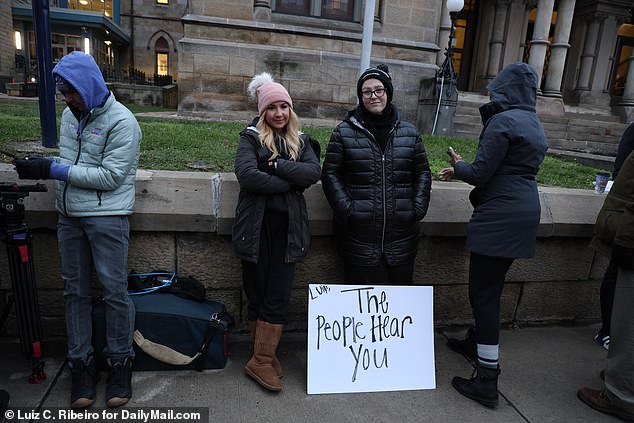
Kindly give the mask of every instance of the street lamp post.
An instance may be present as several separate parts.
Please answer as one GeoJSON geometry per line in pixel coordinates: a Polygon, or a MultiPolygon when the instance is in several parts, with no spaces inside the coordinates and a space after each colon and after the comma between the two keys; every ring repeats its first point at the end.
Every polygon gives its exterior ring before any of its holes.
{"type": "Polygon", "coordinates": [[[445,52],[445,58],[436,74],[436,84],[438,101],[431,135],[435,134],[441,107],[443,97],[446,93],[446,98],[451,98],[453,94],[452,85],[454,89],[456,85],[456,76],[454,70],[452,58],[453,54],[453,42],[455,34],[455,23],[458,14],[462,9],[464,5],[464,0],[447,0],[447,9],[449,12],[451,24],[449,35],[448,45],[445,52]],[[447,86],[445,89],[445,82],[447,86]]]}

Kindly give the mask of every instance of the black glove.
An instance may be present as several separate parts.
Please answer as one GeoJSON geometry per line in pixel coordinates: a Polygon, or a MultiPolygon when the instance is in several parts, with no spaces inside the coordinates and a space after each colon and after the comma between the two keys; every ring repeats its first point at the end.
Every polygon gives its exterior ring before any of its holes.
{"type": "Polygon", "coordinates": [[[276,161],[274,160],[270,160],[272,161],[267,161],[259,163],[258,164],[258,169],[263,172],[273,175],[275,174],[276,166],[275,168],[276,161]]]}
{"type": "Polygon", "coordinates": [[[50,173],[50,169],[52,161],[46,158],[31,156],[33,157],[27,157],[23,159],[18,159],[13,162],[20,179],[49,179],[50,173]]]}
{"type": "Polygon", "coordinates": [[[626,270],[632,269],[634,262],[634,248],[630,248],[617,244],[613,244],[612,251],[612,259],[617,266],[626,270]]]}

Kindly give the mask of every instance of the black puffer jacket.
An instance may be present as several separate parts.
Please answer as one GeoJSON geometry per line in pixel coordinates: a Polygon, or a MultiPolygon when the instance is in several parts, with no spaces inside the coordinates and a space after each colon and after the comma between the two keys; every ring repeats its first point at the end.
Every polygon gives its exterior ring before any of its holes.
{"type": "Polygon", "coordinates": [[[334,212],[333,224],[340,251],[347,262],[355,265],[376,266],[383,252],[389,265],[399,264],[416,257],[419,233],[419,222],[425,215],[429,205],[431,182],[430,169],[422,141],[414,125],[399,120],[396,109],[396,122],[391,132],[384,152],[371,134],[355,115],[353,110],[347,118],[334,129],[327,150],[323,166],[322,179],[323,190],[334,212]]]}
{"type": "Polygon", "coordinates": [[[266,162],[272,153],[260,143],[256,127],[252,126],[242,130],[235,160],[235,172],[240,186],[240,190],[232,236],[233,247],[238,257],[249,262],[258,263],[259,244],[263,217],[266,206],[267,195],[284,194],[289,216],[288,241],[285,256],[286,263],[297,262],[307,255],[310,238],[306,205],[303,190],[318,181],[320,176],[319,155],[319,143],[306,134],[301,134],[302,144],[299,161],[277,159],[276,175],[271,175],[258,169],[258,163],[266,162]]]}

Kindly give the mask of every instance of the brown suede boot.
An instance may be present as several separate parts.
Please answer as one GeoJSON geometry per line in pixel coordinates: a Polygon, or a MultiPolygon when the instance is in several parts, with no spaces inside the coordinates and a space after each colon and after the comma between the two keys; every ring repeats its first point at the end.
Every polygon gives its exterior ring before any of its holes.
{"type": "Polygon", "coordinates": [[[259,320],[257,321],[253,355],[246,365],[245,370],[246,374],[252,378],[262,386],[272,391],[280,391],[282,388],[282,384],[273,367],[272,362],[275,356],[275,352],[279,342],[283,329],[283,325],[279,324],[272,324],[259,320]]]}
{"type": "MultiPolygon", "coordinates": [[[[251,340],[251,352],[253,352],[254,342],[255,342],[256,326],[257,320],[248,320],[248,327],[250,332],[251,340]]],[[[281,379],[283,378],[283,371],[280,362],[275,355],[272,363],[271,363],[278,377],[281,379]]]]}

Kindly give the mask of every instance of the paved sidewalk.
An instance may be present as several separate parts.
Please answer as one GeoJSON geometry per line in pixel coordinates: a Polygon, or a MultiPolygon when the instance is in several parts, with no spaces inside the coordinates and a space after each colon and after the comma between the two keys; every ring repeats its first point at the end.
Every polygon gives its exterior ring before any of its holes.
{"type": "MultiPolygon", "coordinates": [[[[451,378],[456,375],[469,376],[473,368],[467,360],[449,350],[445,345],[447,332],[435,332],[435,345],[437,389],[432,390],[352,394],[306,395],[306,335],[292,333],[283,335],[278,353],[285,370],[283,391],[277,394],[265,391],[243,374],[243,367],[248,358],[248,335],[233,334],[228,337],[229,360],[224,370],[153,372],[134,372],[133,377],[134,395],[127,408],[132,410],[141,407],[209,407],[209,422],[363,422],[481,422],[486,423],[541,422],[616,422],[620,420],[592,410],[577,399],[576,392],[581,386],[602,387],[599,372],[603,367],[606,351],[594,343],[592,338],[597,329],[597,325],[578,327],[543,327],[503,330],[501,336],[500,406],[495,410],[488,409],[461,396],[450,385],[451,378]]],[[[30,362],[19,354],[19,344],[0,338],[0,388],[11,393],[11,407],[68,407],[70,387],[69,371],[64,364],[64,345],[54,342],[45,350],[48,379],[41,385],[26,384],[30,362]]],[[[95,407],[104,407],[105,375],[103,373],[95,407]]]]}

